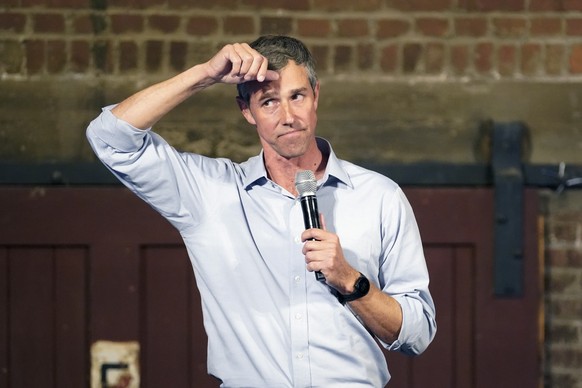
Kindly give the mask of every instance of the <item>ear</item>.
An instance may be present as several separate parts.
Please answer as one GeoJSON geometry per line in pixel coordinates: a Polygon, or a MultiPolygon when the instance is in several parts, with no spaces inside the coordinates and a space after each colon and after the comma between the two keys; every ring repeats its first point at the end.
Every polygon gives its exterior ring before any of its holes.
{"type": "Polygon", "coordinates": [[[256,125],[256,122],[251,112],[248,104],[239,96],[237,96],[236,99],[237,103],[242,114],[248,122],[252,125],[256,125]]]}

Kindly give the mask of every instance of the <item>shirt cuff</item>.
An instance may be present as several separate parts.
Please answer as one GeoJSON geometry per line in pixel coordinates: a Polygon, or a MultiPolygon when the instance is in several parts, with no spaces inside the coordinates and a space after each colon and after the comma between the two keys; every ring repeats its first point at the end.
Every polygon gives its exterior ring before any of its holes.
{"type": "Polygon", "coordinates": [[[117,150],[123,152],[133,152],[141,148],[144,142],[144,138],[151,129],[149,128],[142,130],[135,127],[123,120],[116,117],[111,111],[116,105],[110,105],[102,109],[102,113],[90,124],[90,129],[92,129],[96,137],[100,138],[104,143],[117,150]]]}

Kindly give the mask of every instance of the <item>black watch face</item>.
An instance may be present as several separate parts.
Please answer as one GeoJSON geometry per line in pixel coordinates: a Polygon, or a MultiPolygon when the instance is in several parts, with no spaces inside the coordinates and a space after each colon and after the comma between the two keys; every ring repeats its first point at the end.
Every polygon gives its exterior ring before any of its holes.
{"type": "Polygon", "coordinates": [[[359,293],[364,295],[368,293],[370,286],[368,279],[364,277],[361,277],[358,281],[356,286],[359,292],[359,293]]]}

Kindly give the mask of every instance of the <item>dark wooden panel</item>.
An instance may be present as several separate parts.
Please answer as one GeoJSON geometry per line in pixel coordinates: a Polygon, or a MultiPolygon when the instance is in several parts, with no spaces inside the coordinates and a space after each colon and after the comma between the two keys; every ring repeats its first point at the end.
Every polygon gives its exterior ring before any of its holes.
{"type": "Polygon", "coordinates": [[[87,271],[86,250],[82,248],[66,247],[17,247],[3,248],[5,272],[3,278],[9,280],[4,303],[8,325],[4,324],[5,330],[4,355],[8,354],[10,358],[3,373],[8,378],[5,386],[18,387],[79,387],[86,386],[88,381],[87,334],[87,271]]]}
{"type": "Polygon", "coordinates": [[[184,387],[218,387],[217,381],[207,374],[206,361],[207,339],[203,327],[200,300],[189,260],[185,248],[179,245],[169,246],[145,246],[142,250],[142,287],[144,291],[141,304],[142,318],[142,342],[143,347],[142,358],[144,387],[172,386],[177,388],[184,387]]]}
{"type": "Polygon", "coordinates": [[[142,283],[144,292],[141,299],[143,333],[141,342],[143,346],[142,356],[144,387],[157,387],[168,386],[180,388],[189,386],[190,357],[189,350],[190,326],[189,303],[190,287],[194,286],[191,282],[191,267],[186,257],[186,253],[183,247],[145,247],[142,251],[143,273],[142,283]]]}
{"type": "Polygon", "coordinates": [[[474,369],[471,361],[473,352],[472,329],[475,323],[473,310],[474,290],[472,279],[474,275],[474,255],[473,250],[452,245],[429,245],[424,247],[427,264],[431,277],[430,289],[437,307],[438,335],[422,357],[413,358],[397,353],[385,352],[393,378],[389,386],[422,388],[431,386],[440,387],[471,387],[470,382],[474,376],[474,369]]]}
{"type": "Polygon", "coordinates": [[[88,357],[88,321],[87,316],[89,311],[88,296],[88,260],[86,248],[64,247],[55,248],[55,304],[54,308],[56,313],[55,330],[55,341],[57,349],[55,362],[56,374],[56,387],[82,387],[87,385],[88,381],[89,362],[88,357]]]}
{"type": "MultiPolygon", "coordinates": [[[[0,324],[0,367],[9,366],[10,380],[0,373],[0,387],[5,381],[10,387],[33,386],[50,387],[53,382],[76,385],[87,370],[89,344],[96,340],[142,341],[142,384],[147,387],[174,386],[216,387],[217,383],[206,375],[206,336],[202,328],[199,298],[179,235],[164,219],[124,188],[75,189],[59,188],[7,188],[0,191],[0,314],[5,318],[0,324]],[[76,373],[71,374],[66,364],[75,365],[76,373]],[[70,246],[87,246],[87,252],[70,246]],[[36,376],[26,376],[32,367],[36,376]]],[[[450,387],[538,387],[540,372],[539,314],[541,306],[537,244],[537,204],[535,191],[526,190],[525,298],[521,299],[500,299],[493,296],[492,260],[493,228],[493,191],[489,189],[452,189],[405,189],[415,211],[427,253],[427,261],[431,275],[431,290],[436,300],[439,329],[436,340],[420,358],[391,357],[389,367],[394,376],[391,387],[445,386],[450,387]]]]}
{"type": "Polygon", "coordinates": [[[55,315],[53,302],[54,292],[54,280],[53,249],[39,247],[37,248],[22,248],[9,250],[10,269],[9,301],[10,349],[10,386],[14,388],[37,387],[54,387],[55,376],[54,359],[56,350],[53,337],[55,320],[55,315]]]}
{"type": "MultiPolygon", "coordinates": [[[[140,331],[139,312],[139,248],[131,242],[124,243],[113,240],[108,244],[99,242],[92,245],[90,250],[91,276],[90,290],[91,294],[91,311],[90,315],[91,321],[91,343],[99,340],[118,341],[138,341],[140,331]]],[[[103,225],[104,229],[101,233],[107,233],[106,225],[103,225]]]]}
{"type": "Polygon", "coordinates": [[[9,316],[8,293],[9,289],[8,256],[8,251],[6,247],[0,246],[0,387],[8,387],[9,354],[9,341],[8,330],[9,316]]]}

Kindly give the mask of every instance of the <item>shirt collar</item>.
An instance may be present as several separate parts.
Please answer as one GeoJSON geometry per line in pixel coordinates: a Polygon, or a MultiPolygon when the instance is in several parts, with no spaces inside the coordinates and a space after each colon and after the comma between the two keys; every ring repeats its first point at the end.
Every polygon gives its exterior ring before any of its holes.
{"type": "MultiPolygon", "coordinates": [[[[325,172],[323,178],[317,183],[324,185],[335,180],[340,182],[353,189],[353,185],[348,175],[342,166],[339,160],[335,154],[329,142],[323,138],[316,137],[318,148],[328,155],[328,160],[325,172]]],[[[263,149],[260,154],[249,159],[241,165],[244,174],[242,183],[245,189],[249,189],[256,184],[263,185],[268,179],[263,157],[263,149]]]]}

